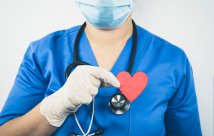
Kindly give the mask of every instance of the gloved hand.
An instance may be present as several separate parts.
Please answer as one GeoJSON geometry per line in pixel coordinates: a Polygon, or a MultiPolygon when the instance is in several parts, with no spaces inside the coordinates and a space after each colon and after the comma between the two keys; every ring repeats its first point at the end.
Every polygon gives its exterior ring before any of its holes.
{"type": "Polygon", "coordinates": [[[101,80],[104,84],[111,85],[115,87],[119,87],[120,85],[119,81],[118,81],[114,75],[103,68],[85,65],[80,65],[82,66],[77,66],[72,73],[71,73],[66,82],[60,89],[51,95],[43,99],[40,106],[40,110],[41,114],[45,116],[49,123],[54,126],[59,127],[62,125],[68,115],[73,112],[76,112],[81,105],[84,104],[90,104],[92,101],[93,97],[95,97],[101,84],[101,80]]]}

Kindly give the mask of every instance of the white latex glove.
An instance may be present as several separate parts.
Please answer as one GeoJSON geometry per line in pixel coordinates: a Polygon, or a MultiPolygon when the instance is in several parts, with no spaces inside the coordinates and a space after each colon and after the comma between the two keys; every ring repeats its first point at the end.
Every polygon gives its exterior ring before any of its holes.
{"type": "Polygon", "coordinates": [[[100,87],[101,81],[105,84],[107,84],[111,85],[115,87],[119,87],[120,85],[119,81],[116,78],[113,74],[103,68],[85,65],[81,65],[76,67],[72,73],[71,73],[66,82],[60,89],[53,94],[43,99],[42,103],[41,101],[40,112],[43,114],[52,126],[60,127],[63,123],[68,115],[73,112],[76,112],[81,105],[84,104],[90,104],[92,101],[93,97],[95,97],[98,92],[98,88],[100,87]]]}

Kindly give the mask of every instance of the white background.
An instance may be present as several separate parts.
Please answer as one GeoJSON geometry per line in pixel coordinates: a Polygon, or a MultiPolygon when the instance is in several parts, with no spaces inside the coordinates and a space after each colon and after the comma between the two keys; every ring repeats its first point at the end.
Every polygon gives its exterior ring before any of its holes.
{"type": "MultiPolygon", "coordinates": [[[[213,136],[213,106],[214,72],[214,0],[137,0],[134,11],[134,18],[137,23],[146,29],[158,35],[184,49],[188,56],[191,62],[193,67],[197,92],[202,127],[204,136],[213,136]]],[[[84,20],[84,19],[72,0],[0,0],[0,111],[4,104],[17,72],[17,71],[27,47],[30,42],[38,39],[53,31],[68,28],[74,25],[81,24],[84,20]]]]}

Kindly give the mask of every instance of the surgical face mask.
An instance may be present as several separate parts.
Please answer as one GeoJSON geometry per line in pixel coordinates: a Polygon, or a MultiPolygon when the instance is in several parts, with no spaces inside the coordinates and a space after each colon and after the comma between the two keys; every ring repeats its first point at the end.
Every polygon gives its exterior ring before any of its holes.
{"type": "Polygon", "coordinates": [[[97,28],[102,29],[113,29],[118,27],[122,25],[127,19],[131,13],[133,5],[133,0],[75,0],[76,3],[85,17],[87,21],[88,21],[94,26],[97,28]]]}

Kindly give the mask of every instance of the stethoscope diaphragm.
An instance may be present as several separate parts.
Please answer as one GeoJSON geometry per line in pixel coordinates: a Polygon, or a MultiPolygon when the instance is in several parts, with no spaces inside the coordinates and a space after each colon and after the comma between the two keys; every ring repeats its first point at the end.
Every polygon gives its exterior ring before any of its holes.
{"type": "Polygon", "coordinates": [[[109,107],[112,112],[116,114],[122,114],[129,110],[130,106],[130,102],[128,100],[123,94],[119,93],[120,94],[113,95],[110,100],[109,103],[109,107]]]}

